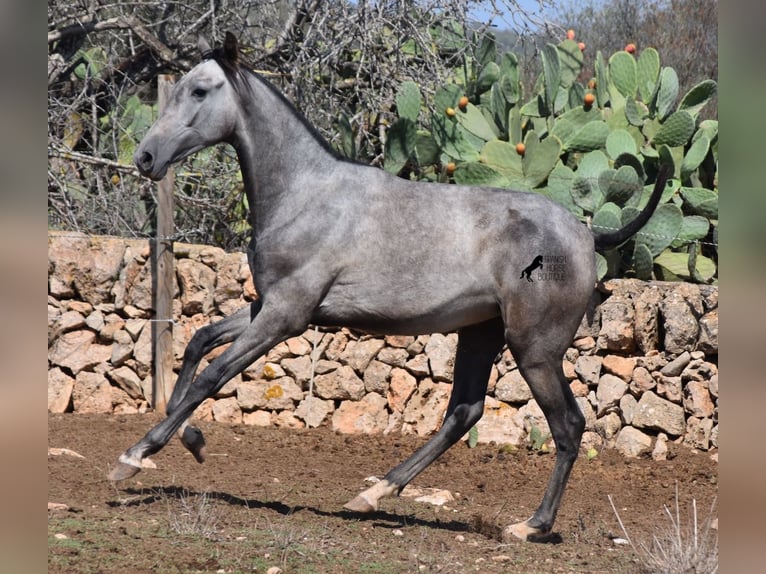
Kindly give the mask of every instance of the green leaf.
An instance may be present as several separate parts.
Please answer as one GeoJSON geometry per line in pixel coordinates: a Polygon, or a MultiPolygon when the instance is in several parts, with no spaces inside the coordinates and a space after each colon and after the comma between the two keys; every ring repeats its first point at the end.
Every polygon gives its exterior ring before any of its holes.
{"type": "Polygon", "coordinates": [[[500,68],[498,64],[494,62],[490,62],[482,68],[476,83],[476,90],[477,94],[481,94],[489,90],[494,83],[500,78],[500,68]]]}
{"type": "Polygon", "coordinates": [[[582,70],[583,62],[583,53],[579,48],[578,43],[573,40],[565,39],[557,47],[560,65],[560,86],[567,88],[573,85],[582,70]]]}
{"type": "Polygon", "coordinates": [[[478,434],[478,429],[475,425],[469,430],[467,443],[469,448],[474,448],[477,446],[479,433],[478,434]]]}
{"type": "Polygon", "coordinates": [[[480,138],[485,141],[495,140],[498,134],[487,121],[479,108],[470,103],[463,109],[458,109],[455,116],[459,124],[467,131],[480,138]]]}
{"type": "Polygon", "coordinates": [[[693,134],[695,129],[695,121],[692,115],[686,110],[681,110],[668,117],[654,136],[652,142],[655,147],[665,144],[670,147],[674,147],[684,145],[690,138],[693,134]]]}
{"type": "Polygon", "coordinates": [[[648,247],[642,243],[636,243],[634,248],[633,257],[633,268],[636,273],[636,278],[643,280],[650,280],[652,277],[653,259],[652,254],[648,247]]]}
{"type": "Polygon", "coordinates": [[[718,219],[718,193],[714,191],[703,188],[699,188],[681,187],[681,195],[684,200],[684,207],[689,209],[693,214],[699,215],[714,220],[718,219]]]}
{"type": "Polygon", "coordinates": [[[650,101],[658,79],[660,70],[660,58],[656,49],[650,47],[643,50],[642,51],[637,64],[637,80],[639,93],[643,102],[648,102],[650,101]]]}
{"type": "Polygon", "coordinates": [[[674,248],[679,248],[688,243],[702,239],[708,234],[710,223],[708,219],[704,217],[696,215],[683,217],[681,228],[676,238],[670,246],[674,248]]]}
{"type": "Polygon", "coordinates": [[[412,155],[415,150],[416,138],[416,126],[413,121],[403,117],[401,117],[390,127],[387,133],[386,144],[384,158],[384,169],[390,173],[398,174],[412,155]]]}
{"type": "Polygon", "coordinates": [[[679,87],[679,82],[678,77],[674,69],[670,67],[666,67],[662,69],[660,79],[659,90],[657,96],[657,114],[660,121],[664,121],[671,112],[678,95],[679,87]]]}
{"type": "Polygon", "coordinates": [[[619,129],[610,132],[606,140],[606,151],[611,158],[615,159],[620,155],[624,153],[635,154],[637,153],[637,146],[631,134],[625,130],[619,129]]]}
{"type": "Polygon", "coordinates": [[[526,149],[522,162],[525,183],[531,189],[537,187],[544,182],[558,161],[561,150],[561,143],[559,139],[554,136],[549,136],[543,140],[539,140],[534,132],[528,132],[526,139],[525,137],[526,149]]]}
{"type": "Polygon", "coordinates": [[[515,151],[515,146],[507,142],[496,140],[491,140],[485,145],[480,154],[481,161],[486,165],[506,176],[510,179],[519,179],[523,178],[522,157],[515,151]]]}
{"type": "Polygon", "coordinates": [[[696,116],[699,112],[715,95],[717,91],[717,85],[715,81],[708,79],[699,83],[690,89],[679,104],[678,110],[685,110],[696,116]]]}
{"type": "Polygon", "coordinates": [[[605,146],[607,138],[610,132],[609,126],[604,121],[593,121],[588,123],[578,130],[564,142],[564,150],[572,152],[585,152],[602,148],[605,146]]]}
{"type": "Polygon", "coordinates": [[[627,98],[631,98],[635,97],[637,86],[637,65],[633,56],[625,51],[618,51],[611,56],[609,60],[609,78],[621,95],[627,98]]]}
{"type": "Polygon", "coordinates": [[[397,111],[399,116],[409,119],[414,122],[417,122],[420,109],[421,98],[419,89],[416,83],[412,81],[405,81],[400,84],[396,97],[397,111]]]}
{"type": "Polygon", "coordinates": [[[510,182],[505,176],[486,165],[476,162],[470,162],[461,165],[457,168],[453,175],[455,182],[459,184],[506,188],[510,188],[510,182]]]}
{"type": "MultiPolygon", "coordinates": [[[[681,252],[673,252],[668,249],[664,251],[654,259],[655,263],[681,279],[688,280],[692,278],[689,272],[689,254],[681,252]]],[[[697,275],[705,281],[703,282],[708,282],[715,276],[716,268],[714,261],[702,255],[697,254],[695,264],[697,275]]]]}
{"type": "Polygon", "coordinates": [[[672,243],[680,231],[683,219],[683,214],[678,206],[672,203],[668,203],[659,206],[644,227],[636,234],[635,239],[636,243],[642,243],[648,247],[653,256],[656,256],[672,243]]]}
{"type": "Polygon", "coordinates": [[[543,70],[543,74],[544,102],[547,110],[553,110],[555,100],[557,95],[560,82],[560,65],[559,52],[554,44],[547,43],[540,52],[543,70]]]}

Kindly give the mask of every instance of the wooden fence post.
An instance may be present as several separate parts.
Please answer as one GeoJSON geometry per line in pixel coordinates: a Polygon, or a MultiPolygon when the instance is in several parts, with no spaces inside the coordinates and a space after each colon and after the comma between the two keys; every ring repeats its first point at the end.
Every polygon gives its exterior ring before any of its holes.
{"type": "MultiPolygon", "coordinates": [[[[159,182],[156,215],[156,232],[152,251],[154,308],[155,312],[152,335],[153,353],[153,392],[152,405],[155,410],[164,411],[174,385],[173,361],[173,310],[172,306],[174,290],[174,257],[172,236],[174,232],[174,171],[171,166],[164,178],[159,182]]],[[[158,104],[160,113],[168,101],[175,79],[169,75],[158,75],[158,104]]]]}

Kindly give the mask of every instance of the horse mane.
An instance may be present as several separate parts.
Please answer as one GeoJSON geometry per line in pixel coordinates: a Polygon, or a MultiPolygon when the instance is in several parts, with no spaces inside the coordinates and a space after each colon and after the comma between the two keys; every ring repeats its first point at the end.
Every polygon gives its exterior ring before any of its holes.
{"type": "Polygon", "coordinates": [[[355,160],[347,157],[331,146],[327,140],[319,131],[295,106],[280,90],[264,77],[240,60],[236,38],[231,32],[227,32],[223,46],[202,53],[202,60],[213,59],[223,70],[227,79],[241,98],[252,98],[254,94],[249,80],[255,80],[265,87],[281,101],[303,125],[306,129],[322,147],[336,159],[353,163],[360,163],[355,160]]]}

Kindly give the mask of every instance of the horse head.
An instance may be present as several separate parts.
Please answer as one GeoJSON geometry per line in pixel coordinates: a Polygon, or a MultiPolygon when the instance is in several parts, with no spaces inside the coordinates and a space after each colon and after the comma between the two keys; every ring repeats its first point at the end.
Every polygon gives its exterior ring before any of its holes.
{"type": "Polygon", "coordinates": [[[171,165],[206,147],[231,140],[236,128],[239,115],[239,99],[230,79],[238,69],[238,50],[236,38],[228,32],[223,48],[213,50],[202,37],[197,43],[202,56],[202,60],[176,83],[159,117],[146,134],[134,154],[134,162],[142,174],[155,180],[162,179],[171,165]]]}

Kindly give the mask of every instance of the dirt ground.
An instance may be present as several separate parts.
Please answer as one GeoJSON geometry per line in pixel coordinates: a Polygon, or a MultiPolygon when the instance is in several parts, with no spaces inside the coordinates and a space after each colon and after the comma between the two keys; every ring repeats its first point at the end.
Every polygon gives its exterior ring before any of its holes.
{"type": "Polygon", "coordinates": [[[247,572],[320,573],[497,572],[542,573],[642,572],[641,562],[628,545],[616,544],[612,537],[623,536],[607,495],[611,495],[633,542],[668,532],[670,523],[662,508],[667,504],[675,513],[676,485],[683,526],[690,525],[691,500],[696,499],[700,521],[711,516],[710,508],[718,493],[717,464],[709,454],[672,444],[669,461],[629,460],[609,450],[588,461],[584,454],[577,460],[551,539],[546,543],[500,542],[495,536],[501,526],[529,517],[539,503],[553,464],[553,456],[521,449],[509,452],[497,445],[456,445],[413,481],[416,487],[449,489],[455,499],[440,507],[406,497],[383,500],[380,511],[367,517],[344,511],[341,506],[365,487],[365,477],[383,475],[425,441],[413,436],[341,436],[326,428],[310,430],[267,429],[202,422],[210,456],[205,464],[197,464],[176,439],[151,459],[158,465],[116,486],[105,478],[116,457],[159,420],[155,414],[126,416],[48,415],[48,572],[214,573],[247,572]],[[68,448],[85,458],[70,454],[50,455],[50,448],[68,448]]]}

